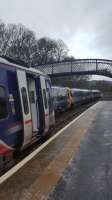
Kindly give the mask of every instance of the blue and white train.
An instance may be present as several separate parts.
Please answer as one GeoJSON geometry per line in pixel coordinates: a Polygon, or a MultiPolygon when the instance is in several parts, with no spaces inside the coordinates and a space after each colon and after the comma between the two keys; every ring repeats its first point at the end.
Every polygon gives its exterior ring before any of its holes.
{"type": "Polygon", "coordinates": [[[72,103],[72,104],[75,108],[76,106],[84,103],[88,103],[88,102],[96,100],[101,97],[101,92],[98,90],[93,90],[81,89],[73,88],[72,90],[71,88],[72,103]]]}
{"type": "Polygon", "coordinates": [[[0,57],[0,155],[4,156],[11,151],[24,149],[28,146],[32,144],[33,142],[39,140],[37,139],[46,135],[50,127],[54,126],[55,122],[54,111],[51,90],[51,82],[48,76],[35,69],[31,68],[23,67],[17,64],[13,63],[6,59],[0,57]]]}
{"type": "Polygon", "coordinates": [[[52,86],[52,91],[53,99],[54,109],[56,113],[64,111],[67,109],[67,94],[66,87],[52,86]]]}
{"type": "Polygon", "coordinates": [[[11,59],[0,57],[0,158],[6,158],[9,152],[13,152],[17,150],[22,150],[29,146],[33,143],[37,141],[37,140],[46,136],[49,129],[55,125],[55,118],[54,111],[59,110],[63,111],[67,109],[72,108],[72,105],[76,106],[78,103],[83,102],[88,100],[86,99],[94,99],[99,97],[99,91],[94,91],[73,89],[61,87],[51,87],[51,82],[49,77],[41,72],[33,68],[24,67],[11,61],[11,59]]]}
{"type": "Polygon", "coordinates": [[[67,87],[52,86],[52,88],[54,107],[55,112],[58,113],[64,111],[73,107],[75,108],[79,105],[83,104],[84,103],[88,103],[88,102],[96,100],[101,97],[101,92],[98,90],[91,90],[83,89],[71,88],[71,89],[67,87]]]}

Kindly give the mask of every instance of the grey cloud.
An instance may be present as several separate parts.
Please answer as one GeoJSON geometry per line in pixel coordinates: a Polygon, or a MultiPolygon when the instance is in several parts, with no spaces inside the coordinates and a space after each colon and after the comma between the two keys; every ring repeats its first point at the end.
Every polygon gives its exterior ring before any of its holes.
{"type": "MultiPolygon", "coordinates": [[[[83,51],[88,48],[87,55],[89,58],[89,51],[93,51],[97,58],[99,56],[112,58],[111,52],[112,50],[112,41],[111,37],[112,33],[112,4],[111,0],[77,0],[18,0],[13,0],[9,1],[5,0],[0,0],[1,7],[0,8],[0,18],[7,22],[17,23],[21,23],[35,31],[38,37],[45,36],[50,36],[56,38],[56,37],[61,38],[68,43],[69,47],[72,48],[74,44],[70,45],[77,35],[79,32],[82,35],[86,33],[88,36],[88,38],[84,37],[85,40],[84,43],[82,41],[82,50],[81,54],[83,58],[83,51]],[[86,42],[87,38],[89,40],[89,44],[87,43],[87,47],[85,47],[86,42]],[[95,37],[91,37],[92,34],[95,37]]],[[[75,49],[75,43],[74,46],[75,49]]]]}

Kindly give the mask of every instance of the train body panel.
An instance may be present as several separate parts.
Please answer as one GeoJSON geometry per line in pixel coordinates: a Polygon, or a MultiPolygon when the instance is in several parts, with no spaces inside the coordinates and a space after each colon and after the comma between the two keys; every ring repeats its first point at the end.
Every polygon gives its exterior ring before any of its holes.
{"type": "Polygon", "coordinates": [[[47,78],[46,79],[46,89],[48,102],[49,112],[49,125],[50,127],[54,126],[55,122],[54,108],[53,99],[52,91],[51,80],[47,78]]]}
{"type": "Polygon", "coordinates": [[[62,87],[60,87],[52,86],[53,100],[54,104],[54,108],[55,112],[59,112],[64,111],[67,109],[67,93],[66,88],[62,87]]]}
{"type": "Polygon", "coordinates": [[[73,106],[74,108],[84,103],[87,103],[91,101],[101,97],[101,94],[99,90],[90,90],[84,89],[70,88],[72,89],[65,87],[58,87],[54,86],[52,87],[54,103],[54,108],[55,112],[60,111],[64,111],[71,108],[73,106]],[[64,90],[64,94],[63,92],[64,90]]]}
{"type": "Polygon", "coordinates": [[[79,89],[71,89],[71,93],[73,101],[73,106],[77,106],[78,105],[84,100],[84,96],[83,92],[79,89]]]}
{"type": "Polygon", "coordinates": [[[15,149],[13,148],[18,147],[22,144],[22,130],[23,126],[22,121],[22,114],[21,110],[19,93],[18,89],[18,85],[16,75],[16,71],[8,66],[7,68],[3,65],[4,64],[0,65],[0,90],[1,88],[0,95],[0,143],[2,143],[0,146],[0,154],[4,153],[4,154],[11,149],[15,149]]]}
{"type": "Polygon", "coordinates": [[[89,90],[79,89],[73,88],[72,90],[71,88],[71,93],[73,100],[73,105],[74,107],[78,105],[78,104],[87,103],[91,101],[101,97],[101,94],[99,90],[89,90]]]}

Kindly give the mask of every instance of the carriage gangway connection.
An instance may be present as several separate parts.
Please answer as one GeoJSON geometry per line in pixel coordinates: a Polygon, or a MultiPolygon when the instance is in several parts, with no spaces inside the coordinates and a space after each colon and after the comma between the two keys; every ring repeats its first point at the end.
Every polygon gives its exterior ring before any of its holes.
{"type": "Polygon", "coordinates": [[[68,200],[104,200],[102,199],[108,200],[112,199],[112,101],[100,101],[91,107],[76,118],[32,153],[18,164],[11,169],[7,173],[0,177],[0,200],[68,200]]]}

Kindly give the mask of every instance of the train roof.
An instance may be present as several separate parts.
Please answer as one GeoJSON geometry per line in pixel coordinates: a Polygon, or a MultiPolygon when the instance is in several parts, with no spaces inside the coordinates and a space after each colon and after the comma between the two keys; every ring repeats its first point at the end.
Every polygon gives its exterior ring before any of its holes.
{"type": "Polygon", "coordinates": [[[59,86],[52,86],[52,88],[65,88],[67,87],[59,86]]]}
{"type": "Polygon", "coordinates": [[[99,90],[92,90],[92,92],[102,92],[99,90]]]}
{"type": "Polygon", "coordinates": [[[34,73],[46,76],[47,76],[49,75],[45,74],[42,72],[32,67],[28,67],[17,64],[12,62],[5,58],[1,57],[0,58],[0,63],[5,65],[9,65],[10,66],[18,69],[25,70],[25,71],[34,73]]]}
{"type": "Polygon", "coordinates": [[[50,87],[53,89],[61,90],[59,89],[67,90],[69,88],[67,87],[55,86],[50,87]]]}
{"type": "Polygon", "coordinates": [[[88,92],[93,90],[84,89],[72,88],[71,87],[71,91],[79,91],[88,92]]]}

